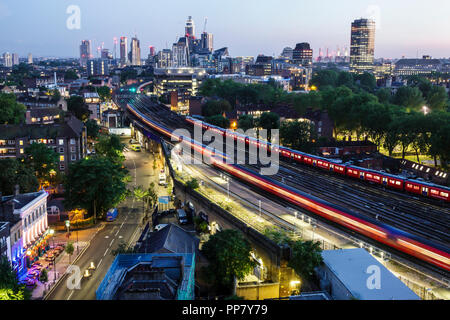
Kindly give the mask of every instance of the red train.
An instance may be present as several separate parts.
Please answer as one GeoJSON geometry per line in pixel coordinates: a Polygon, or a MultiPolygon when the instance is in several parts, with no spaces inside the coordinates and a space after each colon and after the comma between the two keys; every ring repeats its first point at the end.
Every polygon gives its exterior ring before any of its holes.
{"type": "MultiPolygon", "coordinates": [[[[263,177],[249,170],[236,165],[226,164],[226,155],[217,152],[192,139],[176,135],[169,129],[159,123],[152,120],[128,104],[127,109],[142,122],[173,141],[177,140],[187,144],[204,155],[211,158],[212,164],[222,170],[226,171],[236,177],[243,180],[286,200],[293,204],[297,205],[348,228],[417,258],[446,270],[450,272],[450,255],[447,247],[424,238],[398,229],[376,220],[329,203],[325,201],[281,184],[267,177],[263,177]]],[[[309,155],[304,157],[295,153],[293,157],[302,161],[308,157],[307,161],[318,164],[318,158],[309,155]]],[[[325,167],[340,172],[341,165],[320,163],[325,167]]],[[[278,146],[274,146],[274,150],[280,149],[278,146]]]]}
{"type": "MultiPolygon", "coordinates": [[[[340,175],[369,182],[370,183],[381,185],[387,188],[399,190],[447,202],[450,202],[450,188],[421,181],[408,179],[398,176],[378,171],[340,163],[330,159],[323,158],[287,148],[282,146],[274,145],[264,141],[260,141],[254,138],[242,135],[233,131],[227,130],[202,122],[201,121],[202,128],[206,130],[210,129],[219,134],[232,137],[236,140],[244,141],[248,144],[279,152],[282,158],[290,159],[296,162],[301,163],[324,170],[333,172],[340,175]]],[[[188,116],[185,120],[194,125],[198,125],[201,123],[198,120],[188,116]]]]}

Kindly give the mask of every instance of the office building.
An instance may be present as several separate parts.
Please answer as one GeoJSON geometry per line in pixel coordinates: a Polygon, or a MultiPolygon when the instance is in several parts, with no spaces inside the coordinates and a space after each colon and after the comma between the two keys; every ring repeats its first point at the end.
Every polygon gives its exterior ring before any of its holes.
{"type": "Polygon", "coordinates": [[[201,48],[208,51],[208,52],[212,52],[213,50],[213,33],[203,32],[201,36],[201,48]]]}
{"type": "Polygon", "coordinates": [[[12,67],[13,65],[12,55],[8,52],[7,52],[3,54],[3,59],[5,68],[6,67],[12,67]]]}
{"type": "Polygon", "coordinates": [[[13,53],[12,56],[12,63],[13,67],[14,65],[18,65],[19,63],[19,55],[17,53],[13,53]]]}
{"type": "Polygon", "coordinates": [[[373,72],[374,66],[375,33],[375,21],[370,19],[361,19],[353,21],[351,28],[351,38],[350,61],[350,72],[361,74],[365,72],[373,72]]]}
{"type": "Polygon", "coordinates": [[[133,37],[131,43],[131,65],[136,66],[140,66],[141,64],[141,56],[140,41],[136,38],[138,37],[133,37]]]}
{"type": "Polygon", "coordinates": [[[207,74],[205,70],[200,68],[167,68],[163,69],[154,69],[154,94],[159,97],[164,96],[171,99],[171,106],[173,111],[183,113],[187,113],[189,108],[189,100],[191,96],[196,96],[199,87],[207,74]]]}
{"type": "Polygon", "coordinates": [[[89,40],[84,40],[81,42],[80,49],[80,65],[84,67],[86,67],[87,63],[88,60],[92,58],[91,45],[91,41],[89,40]]]}
{"type": "Polygon", "coordinates": [[[429,56],[423,56],[422,59],[402,59],[398,60],[395,64],[394,75],[397,76],[405,76],[420,75],[425,76],[430,75],[433,73],[441,72],[443,64],[439,59],[433,59],[429,56]]]}
{"type": "Polygon", "coordinates": [[[298,43],[294,49],[293,50],[292,55],[293,63],[299,65],[299,66],[310,67],[312,66],[313,52],[313,51],[310,47],[309,43],[298,43]]]}
{"type": "Polygon", "coordinates": [[[186,21],[185,34],[187,38],[191,37],[195,38],[195,26],[194,22],[191,15],[190,17],[189,15],[187,22],[186,21]]]}
{"type": "Polygon", "coordinates": [[[120,40],[120,63],[123,67],[124,66],[128,64],[128,42],[126,37],[121,37],[120,40]]]}
{"type": "Polygon", "coordinates": [[[293,57],[293,49],[290,47],[285,47],[282,52],[280,56],[284,58],[291,59],[292,61],[293,57]]]}
{"type": "Polygon", "coordinates": [[[28,60],[27,58],[28,64],[33,64],[33,57],[31,53],[28,54],[28,60]]]}
{"type": "Polygon", "coordinates": [[[188,67],[189,65],[190,60],[189,49],[189,40],[187,37],[183,37],[179,39],[179,41],[173,44],[172,49],[173,67],[188,67]]]}
{"type": "Polygon", "coordinates": [[[109,75],[109,61],[106,59],[101,58],[103,59],[94,59],[88,60],[87,65],[87,69],[88,77],[95,76],[104,76],[109,75]]]}
{"type": "Polygon", "coordinates": [[[172,52],[170,49],[163,49],[163,50],[158,52],[157,59],[157,67],[160,68],[167,68],[172,67],[173,63],[172,52]]]}

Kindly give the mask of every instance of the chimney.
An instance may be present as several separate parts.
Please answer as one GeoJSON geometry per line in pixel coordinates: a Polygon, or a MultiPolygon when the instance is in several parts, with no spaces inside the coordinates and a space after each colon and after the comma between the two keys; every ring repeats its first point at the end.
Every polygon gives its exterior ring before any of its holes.
{"type": "Polygon", "coordinates": [[[18,184],[16,184],[15,187],[15,191],[14,195],[17,196],[20,194],[20,188],[18,184]]]}

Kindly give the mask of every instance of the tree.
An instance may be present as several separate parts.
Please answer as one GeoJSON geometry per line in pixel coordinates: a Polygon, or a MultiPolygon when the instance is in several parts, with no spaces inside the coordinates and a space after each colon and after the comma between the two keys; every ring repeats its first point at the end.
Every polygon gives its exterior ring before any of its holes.
{"type": "Polygon", "coordinates": [[[258,122],[258,126],[266,130],[267,130],[267,137],[270,142],[271,140],[271,130],[280,128],[280,118],[278,114],[271,112],[264,112],[260,117],[257,122],[258,122]]]}
{"type": "Polygon", "coordinates": [[[26,107],[16,101],[16,96],[13,94],[6,94],[0,93],[0,124],[20,124],[24,122],[25,118],[26,107]]]}
{"type": "Polygon", "coordinates": [[[58,102],[61,98],[61,95],[58,89],[55,89],[51,91],[51,96],[52,96],[51,100],[54,102],[58,102]]]}
{"type": "Polygon", "coordinates": [[[128,170],[121,164],[104,157],[92,157],[94,158],[84,159],[71,165],[69,171],[64,180],[65,198],[65,204],[69,209],[80,208],[88,210],[91,215],[95,213],[97,217],[102,217],[108,210],[117,206],[125,197],[127,193],[126,182],[128,170]]]}
{"type": "Polygon", "coordinates": [[[317,139],[316,131],[313,123],[308,122],[304,121],[289,121],[282,124],[280,128],[280,138],[283,145],[290,147],[296,150],[307,152],[311,152],[313,148],[314,143],[311,141],[317,139]]]}
{"type": "Polygon", "coordinates": [[[92,119],[88,119],[85,124],[87,131],[87,136],[92,139],[96,139],[99,135],[100,129],[100,127],[96,121],[92,119]]]}
{"type": "Polygon", "coordinates": [[[316,72],[313,76],[310,82],[310,86],[315,86],[320,89],[325,86],[330,86],[335,87],[337,83],[338,77],[338,75],[336,71],[327,69],[329,70],[321,70],[316,72]]]}
{"type": "Polygon", "coordinates": [[[74,70],[70,69],[66,71],[64,75],[64,79],[65,81],[76,80],[79,78],[77,73],[74,70]]]}
{"type": "Polygon", "coordinates": [[[106,86],[102,86],[97,89],[97,93],[98,93],[103,102],[111,100],[111,90],[110,88],[106,86]]]}
{"type": "Polygon", "coordinates": [[[446,91],[444,87],[440,86],[433,86],[426,97],[426,100],[429,108],[434,111],[445,111],[448,105],[448,96],[446,91]]]}
{"type": "Polygon", "coordinates": [[[392,98],[391,91],[389,88],[382,88],[377,91],[376,95],[380,103],[384,104],[388,103],[391,99],[392,98]]]}
{"type": "Polygon", "coordinates": [[[349,72],[347,72],[343,71],[339,73],[336,83],[337,86],[345,86],[351,89],[354,87],[354,80],[353,75],[349,72]]]}
{"type": "Polygon", "coordinates": [[[25,149],[25,163],[31,167],[35,172],[37,177],[41,184],[46,181],[48,181],[51,179],[51,175],[58,169],[58,163],[59,159],[58,154],[44,144],[40,143],[33,143],[25,149]]]}
{"type": "Polygon", "coordinates": [[[155,205],[157,201],[158,197],[158,196],[155,190],[155,186],[154,183],[151,183],[148,189],[144,189],[141,185],[133,189],[133,194],[135,198],[143,202],[143,211],[146,216],[147,214],[147,210],[155,205]]]}
{"type": "Polygon", "coordinates": [[[31,293],[24,285],[20,285],[18,281],[17,273],[12,269],[11,265],[6,256],[0,254],[0,300],[29,300],[31,297],[31,293]]]}
{"type": "Polygon", "coordinates": [[[128,247],[128,246],[126,242],[122,240],[123,241],[120,241],[116,249],[112,250],[111,253],[114,256],[116,256],[120,254],[131,254],[135,252],[134,248],[132,247],[128,247]]]}
{"type": "Polygon", "coordinates": [[[359,86],[364,90],[371,93],[373,92],[377,85],[376,83],[376,79],[374,75],[370,73],[366,72],[356,77],[359,82],[359,86]]]}
{"type": "Polygon", "coordinates": [[[222,128],[227,129],[230,127],[230,123],[229,119],[226,118],[219,114],[220,115],[217,115],[209,117],[206,118],[206,122],[211,124],[222,128]]]}
{"type": "Polygon", "coordinates": [[[238,128],[243,130],[246,131],[255,127],[255,121],[252,115],[244,115],[240,117],[238,121],[238,128]]]}
{"type": "Polygon", "coordinates": [[[208,279],[214,283],[219,290],[230,291],[232,289],[235,279],[242,279],[253,270],[256,264],[251,258],[250,253],[252,249],[249,242],[243,237],[241,233],[235,230],[227,230],[217,233],[209,238],[208,242],[203,245],[202,252],[208,260],[209,264],[205,271],[208,279]]]}
{"type": "Polygon", "coordinates": [[[405,107],[411,110],[419,110],[425,105],[425,101],[422,95],[422,93],[418,88],[414,87],[400,87],[397,91],[396,95],[394,97],[394,103],[401,106],[405,107]]]}
{"type": "Polygon", "coordinates": [[[103,135],[99,137],[99,142],[95,145],[96,155],[99,156],[106,157],[115,162],[119,163],[123,162],[124,158],[123,154],[124,144],[120,142],[120,137],[116,135],[103,135]]]}
{"type": "Polygon", "coordinates": [[[70,265],[71,256],[73,255],[74,251],[74,247],[72,242],[69,242],[66,244],[65,251],[69,256],[69,263],[70,265]]]}
{"type": "Polygon", "coordinates": [[[21,161],[17,159],[2,159],[0,162],[0,192],[4,195],[10,195],[14,193],[15,185],[19,185],[21,193],[29,193],[37,191],[39,187],[39,182],[35,175],[33,169],[21,161]]]}
{"type": "Polygon", "coordinates": [[[220,101],[214,100],[210,100],[202,106],[202,115],[206,117],[211,117],[217,115],[221,115],[225,112],[228,112],[232,110],[232,107],[228,101],[224,100],[218,100],[220,101]]]}
{"type": "Polygon", "coordinates": [[[68,110],[69,111],[76,117],[80,120],[84,122],[85,121],[89,118],[90,114],[89,108],[88,107],[85,103],[83,98],[80,96],[72,96],[67,100],[67,104],[68,110]]]}
{"type": "Polygon", "coordinates": [[[322,250],[321,250],[319,242],[307,241],[296,241],[291,244],[291,256],[289,260],[288,266],[294,269],[295,272],[301,277],[305,279],[310,279],[314,273],[314,269],[320,265],[323,261],[321,254],[322,250]]]}
{"type": "Polygon", "coordinates": [[[191,189],[194,190],[195,190],[199,188],[199,184],[197,179],[195,178],[193,178],[186,183],[186,187],[191,189]]]}
{"type": "Polygon", "coordinates": [[[47,269],[43,268],[45,269],[42,269],[40,276],[40,282],[44,283],[48,282],[48,274],[47,269]]]}

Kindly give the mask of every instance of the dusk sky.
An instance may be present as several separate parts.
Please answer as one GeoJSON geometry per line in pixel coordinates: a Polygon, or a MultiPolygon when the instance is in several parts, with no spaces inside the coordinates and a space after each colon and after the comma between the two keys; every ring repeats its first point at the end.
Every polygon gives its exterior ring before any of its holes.
{"type": "Polygon", "coordinates": [[[313,1],[299,0],[270,1],[264,0],[129,0],[125,1],[113,0],[0,0],[0,52],[16,52],[23,56],[30,52],[36,57],[45,56],[78,57],[80,40],[85,39],[93,40],[93,51],[104,42],[104,48],[113,49],[113,38],[123,36],[131,37],[136,33],[141,42],[142,58],[148,56],[148,46],[153,45],[158,50],[171,46],[178,36],[182,35],[188,15],[192,15],[196,25],[196,37],[203,31],[204,18],[208,17],[207,31],[214,34],[214,48],[227,46],[231,56],[266,54],[278,56],[285,46],[293,47],[297,42],[310,42],[316,57],[320,48],[330,48],[330,52],[338,47],[349,47],[351,21],[361,17],[374,17],[377,22],[375,49],[375,57],[397,58],[428,54],[438,58],[450,56],[450,0],[344,0],[340,1],[330,0],[313,1]],[[69,16],[66,12],[68,5],[78,5],[81,10],[81,30],[69,30],[65,24],[69,16]]]}

